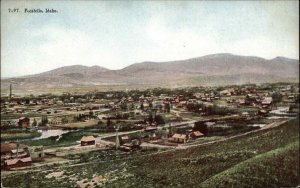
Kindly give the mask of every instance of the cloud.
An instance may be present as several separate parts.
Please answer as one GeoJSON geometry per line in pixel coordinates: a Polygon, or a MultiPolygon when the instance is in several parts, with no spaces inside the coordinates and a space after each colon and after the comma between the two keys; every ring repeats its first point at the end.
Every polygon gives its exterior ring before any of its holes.
{"type": "MultiPolygon", "coordinates": [[[[1,62],[1,70],[2,76],[17,76],[42,72],[63,66],[78,64],[87,65],[98,65],[113,69],[120,69],[133,63],[145,61],[167,61],[184,59],[217,53],[231,53],[241,55],[252,55],[267,58],[273,58],[277,56],[283,56],[299,59],[299,30],[298,26],[299,16],[298,3],[291,2],[287,3],[233,2],[136,2],[117,4],[120,2],[98,2],[90,1],[86,3],[80,2],[48,2],[42,6],[59,8],[60,13],[56,15],[35,15],[19,16],[6,13],[5,9],[1,6],[1,17],[4,27],[1,36],[2,57],[1,62]]],[[[32,8],[42,5],[29,4],[32,8]]]]}

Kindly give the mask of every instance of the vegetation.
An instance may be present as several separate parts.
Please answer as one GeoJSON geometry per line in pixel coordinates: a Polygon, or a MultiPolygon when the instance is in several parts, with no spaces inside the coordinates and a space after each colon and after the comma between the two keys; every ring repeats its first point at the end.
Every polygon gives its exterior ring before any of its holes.
{"type": "Polygon", "coordinates": [[[91,131],[73,131],[71,132],[70,132],[63,134],[61,138],[59,139],[58,140],[59,136],[55,136],[47,138],[36,140],[32,140],[24,142],[25,145],[34,146],[41,146],[39,145],[48,146],[65,146],[69,145],[76,144],[76,141],[79,141],[82,137],[83,136],[93,135],[98,135],[98,133],[91,131]]]}
{"type": "Polygon", "coordinates": [[[298,157],[299,127],[299,119],[296,119],[274,128],[263,130],[227,140],[211,144],[193,147],[183,150],[160,151],[143,155],[142,152],[138,155],[130,155],[115,159],[107,157],[105,158],[94,152],[88,164],[73,166],[61,166],[51,167],[51,172],[56,171],[64,171],[64,175],[58,178],[44,178],[49,172],[46,167],[40,171],[33,172],[9,174],[2,178],[3,185],[13,187],[75,187],[77,180],[71,179],[85,180],[88,182],[95,176],[101,176],[104,180],[97,184],[101,187],[245,187],[249,186],[254,187],[266,187],[295,186],[299,185],[298,176],[299,161],[298,157]],[[244,177],[254,177],[251,179],[244,177]]]}
{"type": "Polygon", "coordinates": [[[37,125],[40,126],[46,126],[47,125],[49,121],[48,122],[48,117],[44,115],[43,115],[41,119],[41,122],[37,125]]]}
{"type": "Polygon", "coordinates": [[[273,150],[254,157],[249,159],[226,170],[210,178],[202,183],[200,187],[209,187],[207,188],[216,187],[252,187],[253,185],[257,185],[254,187],[294,187],[299,181],[298,177],[299,173],[299,142],[294,142],[284,147],[273,150]]]}
{"type": "Polygon", "coordinates": [[[22,132],[6,133],[1,133],[1,141],[19,140],[28,139],[37,137],[41,136],[41,133],[37,132],[38,131],[31,132],[27,131],[29,132],[22,132]]]}

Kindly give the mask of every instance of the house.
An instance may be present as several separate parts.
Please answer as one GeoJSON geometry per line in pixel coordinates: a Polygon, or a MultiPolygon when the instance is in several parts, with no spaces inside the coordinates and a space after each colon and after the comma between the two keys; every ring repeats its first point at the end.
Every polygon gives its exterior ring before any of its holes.
{"type": "Polygon", "coordinates": [[[243,117],[249,117],[251,115],[247,112],[242,112],[241,115],[243,117]]]}
{"type": "Polygon", "coordinates": [[[18,123],[19,126],[23,128],[28,128],[30,125],[30,119],[26,117],[20,117],[18,123]]]}
{"type": "Polygon", "coordinates": [[[35,147],[30,147],[29,149],[30,155],[33,161],[35,160],[39,160],[43,159],[44,155],[45,157],[43,146],[33,146],[35,147]]]}
{"type": "Polygon", "coordinates": [[[120,145],[120,150],[128,152],[132,150],[131,145],[132,144],[127,144],[129,143],[125,144],[124,143],[121,147],[120,145]]]}
{"type": "Polygon", "coordinates": [[[201,137],[202,137],[205,135],[199,131],[193,131],[190,136],[194,139],[201,137]]]}
{"type": "Polygon", "coordinates": [[[23,167],[30,166],[32,165],[32,161],[31,157],[28,157],[24,158],[18,158],[5,160],[4,168],[8,170],[12,168],[18,168],[23,167]]]}
{"type": "Polygon", "coordinates": [[[106,115],[100,114],[102,115],[98,115],[97,118],[100,120],[104,120],[108,118],[108,116],[106,115]]]}
{"type": "Polygon", "coordinates": [[[222,90],[221,92],[220,90],[220,95],[223,96],[231,96],[231,92],[228,90],[222,90]]]}
{"type": "Polygon", "coordinates": [[[258,115],[265,116],[269,113],[267,112],[269,111],[265,110],[262,109],[258,111],[258,115]]]}
{"type": "Polygon", "coordinates": [[[16,158],[20,158],[27,157],[28,156],[28,152],[27,152],[23,149],[21,148],[19,149],[20,148],[11,150],[11,157],[16,158]]]}
{"type": "Polygon", "coordinates": [[[120,149],[127,152],[130,151],[135,150],[140,148],[140,146],[141,142],[138,140],[134,140],[130,143],[126,143],[121,146],[120,145],[120,149]]]}
{"type": "Polygon", "coordinates": [[[186,107],[187,101],[180,101],[177,105],[176,107],[179,108],[183,108],[185,105],[186,107]]]}
{"type": "Polygon", "coordinates": [[[153,126],[148,126],[143,130],[146,132],[152,132],[157,130],[157,127],[153,126]]]}
{"type": "Polygon", "coordinates": [[[29,154],[28,148],[26,145],[15,143],[3,143],[5,144],[1,144],[1,168],[5,167],[6,161],[8,160],[24,158],[30,157],[30,152],[29,154]]]}
{"type": "Polygon", "coordinates": [[[92,136],[83,136],[81,139],[81,146],[91,145],[95,145],[95,138],[92,136]]]}
{"type": "Polygon", "coordinates": [[[247,102],[243,99],[240,99],[239,101],[239,105],[245,105],[246,103],[247,102]]]}
{"type": "Polygon", "coordinates": [[[207,126],[208,127],[213,126],[217,123],[213,122],[206,122],[203,124],[207,126]]]}
{"type": "Polygon", "coordinates": [[[264,105],[268,106],[271,105],[273,100],[272,97],[266,97],[262,100],[261,104],[264,105]]]}
{"type": "Polygon", "coordinates": [[[130,138],[126,135],[121,137],[121,142],[124,144],[130,142],[130,138]]]}
{"type": "Polygon", "coordinates": [[[187,141],[187,135],[183,134],[175,134],[170,138],[169,139],[170,142],[182,143],[186,143],[187,141]]]}
{"type": "Polygon", "coordinates": [[[11,159],[18,156],[18,157],[25,156],[29,156],[29,154],[28,147],[26,145],[15,143],[3,143],[5,144],[1,144],[1,162],[3,158],[4,159],[11,159]],[[25,153],[26,153],[26,155],[22,155],[25,153]]]}

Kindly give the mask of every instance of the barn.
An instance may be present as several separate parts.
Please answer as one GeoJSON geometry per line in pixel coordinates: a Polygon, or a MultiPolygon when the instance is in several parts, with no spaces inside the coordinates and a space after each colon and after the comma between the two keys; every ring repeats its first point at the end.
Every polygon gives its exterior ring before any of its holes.
{"type": "Polygon", "coordinates": [[[14,168],[18,168],[23,167],[30,166],[32,165],[32,161],[31,157],[27,157],[25,158],[18,158],[5,160],[5,166],[4,164],[5,169],[10,170],[8,169],[14,168]]]}
{"type": "Polygon", "coordinates": [[[95,145],[95,138],[92,136],[83,136],[81,139],[81,146],[94,145],[95,145]]]}
{"type": "Polygon", "coordinates": [[[26,128],[30,127],[30,119],[26,117],[23,117],[19,118],[19,119],[18,123],[19,127],[26,128]]]}

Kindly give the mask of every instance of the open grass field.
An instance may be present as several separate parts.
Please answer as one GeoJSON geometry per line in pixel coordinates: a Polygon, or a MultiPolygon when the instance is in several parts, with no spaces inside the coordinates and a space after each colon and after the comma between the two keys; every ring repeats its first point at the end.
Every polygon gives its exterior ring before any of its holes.
{"type": "Polygon", "coordinates": [[[8,120],[19,119],[21,117],[26,117],[30,118],[37,117],[42,117],[43,114],[37,113],[26,113],[24,114],[2,114],[1,116],[1,120],[8,120]]]}
{"type": "Polygon", "coordinates": [[[258,132],[254,132],[243,136],[211,144],[193,147],[181,150],[174,150],[157,152],[145,155],[135,155],[113,160],[90,159],[88,163],[71,166],[60,166],[44,167],[35,172],[13,173],[2,177],[3,186],[16,187],[66,187],[76,187],[79,181],[85,182],[85,186],[94,187],[205,187],[272,187],[297,186],[299,182],[299,119],[295,119],[274,128],[262,130],[258,132]],[[60,177],[44,178],[52,172],[64,172],[60,177]]]}
{"type": "Polygon", "coordinates": [[[91,128],[96,126],[98,122],[97,120],[87,120],[89,121],[81,122],[71,123],[59,125],[56,126],[59,127],[70,129],[78,129],[91,128]]]}
{"type": "Polygon", "coordinates": [[[41,136],[41,133],[37,132],[20,133],[20,132],[18,133],[1,133],[1,141],[15,140],[20,139],[20,140],[25,139],[27,139],[41,136]]]}

